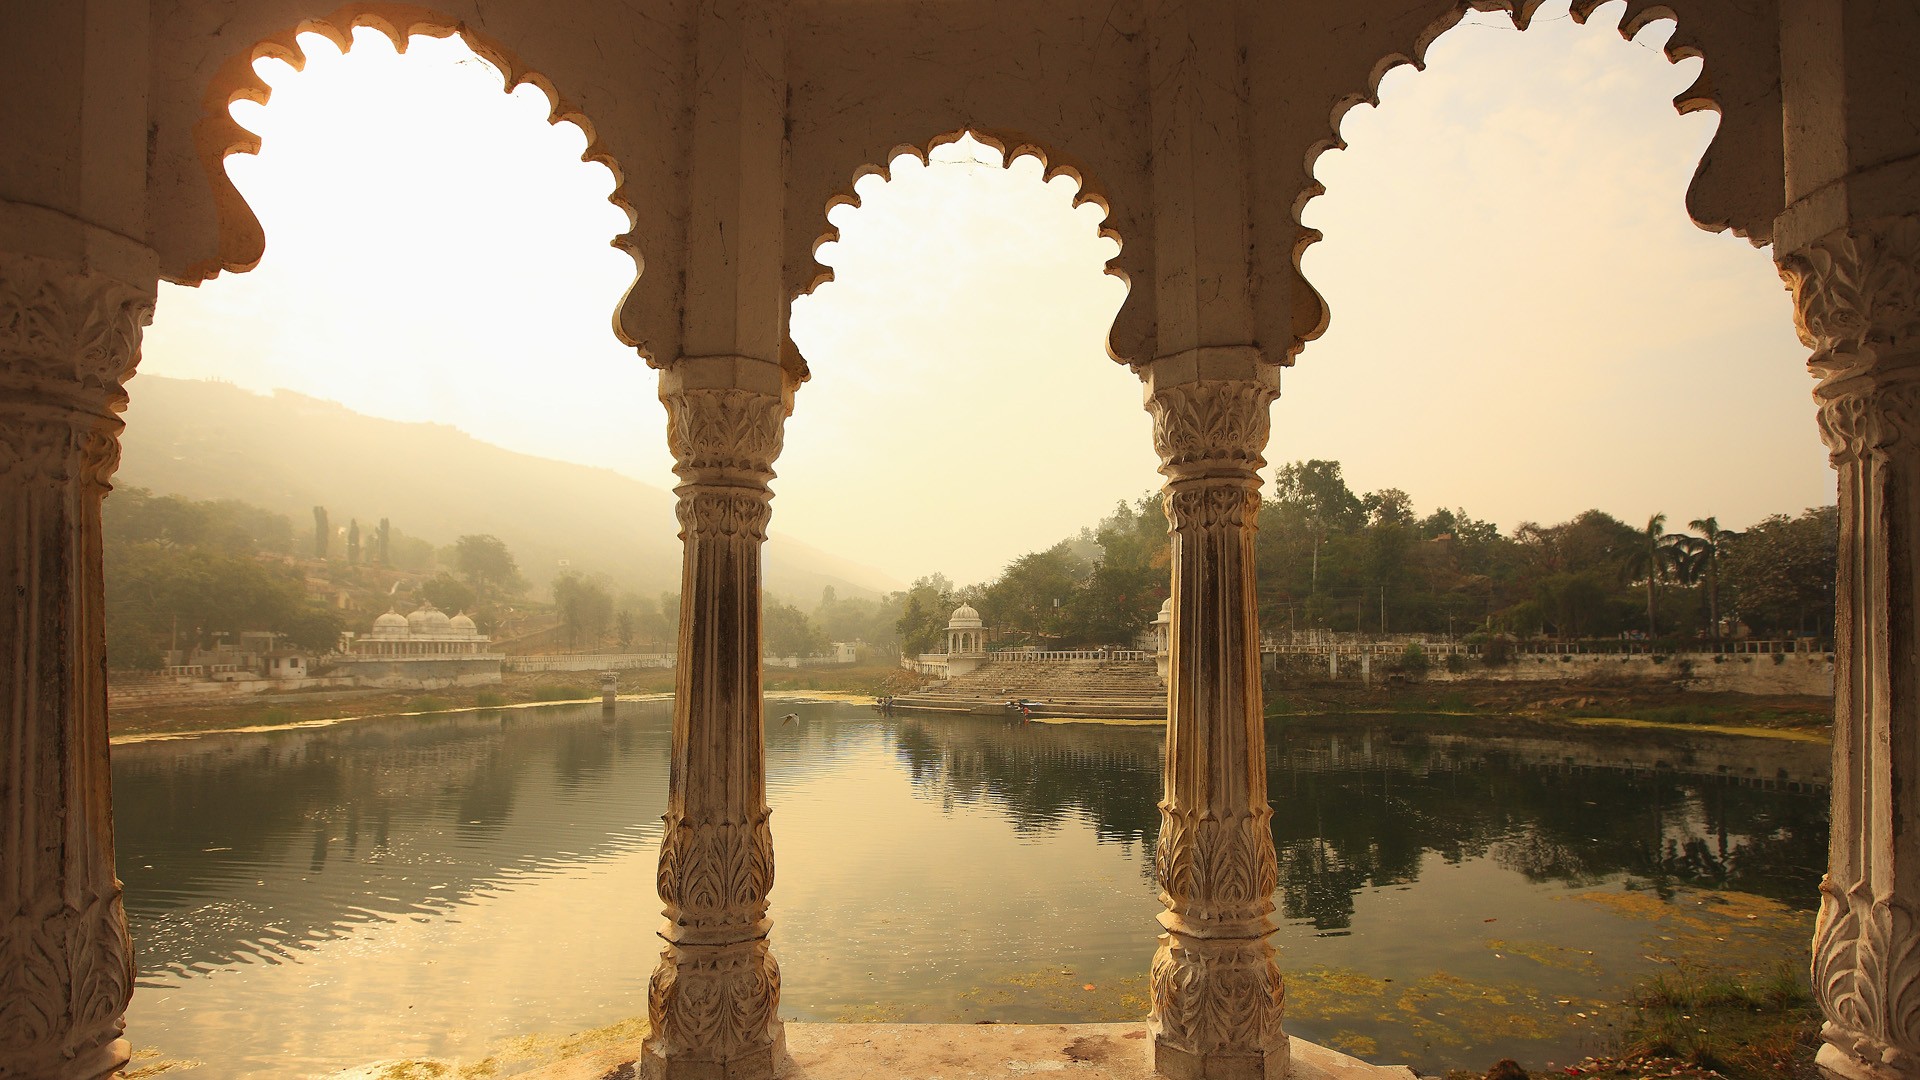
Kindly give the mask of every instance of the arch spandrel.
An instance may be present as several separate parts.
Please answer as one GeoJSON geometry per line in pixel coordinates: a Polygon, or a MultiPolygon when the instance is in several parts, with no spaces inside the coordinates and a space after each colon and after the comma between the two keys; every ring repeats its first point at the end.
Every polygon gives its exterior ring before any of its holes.
{"type": "Polygon", "coordinates": [[[852,185],[864,175],[886,175],[888,163],[904,152],[920,156],[968,131],[1008,155],[1039,157],[1048,176],[1069,175],[1081,186],[1074,203],[1095,202],[1107,211],[1100,230],[1121,245],[1106,271],[1127,283],[1129,291],[1107,339],[1109,353],[1128,363],[1155,356],[1152,238],[1145,42],[1127,19],[1133,5],[1123,2],[1037,4],[1005,0],[966,6],[961,25],[932,19],[922,4],[825,1],[796,6],[787,55],[791,108],[784,275],[788,296],[804,295],[832,276],[813,256],[819,245],[838,236],[825,216],[834,206],[858,204],[852,185]]]}
{"type": "MultiPolygon", "coordinates": [[[[256,59],[277,58],[299,69],[306,61],[297,37],[317,33],[345,51],[358,27],[377,30],[403,51],[410,36],[459,37],[504,74],[504,91],[529,83],[547,95],[550,121],[574,123],[587,135],[583,160],[607,165],[616,179],[609,200],[626,212],[631,229],[613,242],[634,257],[637,279],[614,319],[616,334],[646,352],[671,354],[677,347],[684,236],[679,208],[684,201],[683,174],[675,165],[683,144],[689,65],[684,47],[690,0],[574,0],[562,5],[529,0],[450,0],[435,8],[368,0],[328,10],[303,0],[196,0],[155,11],[149,218],[149,237],[166,279],[189,285],[256,266],[268,241],[257,219],[227,174],[223,163],[230,154],[258,152],[260,138],[233,119],[229,106],[240,100],[267,103],[271,89],[252,67],[256,59]]],[[[314,213],[351,212],[351,207],[319,206],[314,213]]]]}
{"type": "MultiPolygon", "coordinates": [[[[1355,104],[1378,104],[1377,90],[1386,72],[1405,63],[1421,68],[1429,45],[1473,10],[1507,12],[1520,30],[1528,26],[1544,0],[1440,0],[1358,21],[1346,0],[1311,0],[1305,3],[1248,6],[1256,267],[1256,317],[1263,342],[1286,340],[1289,360],[1327,328],[1326,303],[1300,272],[1300,257],[1321,236],[1300,222],[1306,204],[1324,190],[1312,174],[1320,153],[1343,147],[1339,122],[1355,104]]],[[[1710,109],[1720,113],[1720,125],[1684,196],[1684,209],[1695,223],[1710,231],[1731,231],[1759,245],[1770,242],[1773,223],[1785,204],[1776,0],[1673,0],[1666,4],[1628,0],[1618,31],[1629,40],[1656,19],[1675,19],[1678,28],[1664,48],[1669,60],[1703,58],[1702,74],[1674,103],[1681,114],[1710,109]]],[[[1606,6],[1606,0],[1574,0],[1571,15],[1582,23],[1606,6]]]]}

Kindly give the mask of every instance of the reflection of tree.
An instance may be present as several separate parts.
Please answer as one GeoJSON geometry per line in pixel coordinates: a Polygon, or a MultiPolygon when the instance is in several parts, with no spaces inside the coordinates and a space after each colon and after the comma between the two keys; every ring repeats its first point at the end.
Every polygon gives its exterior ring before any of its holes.
{"type": "Polygon", "coordinates": [[[115,785],[120,870],[144,970],[228,962],[263,940],[306,940],[329,935],[342,923],[444,906],[494,882],[503,870],[537,866],[561,851],[583,857],[616,841],[619,830],[657,818],[664,804],[665,717],[603,726],[597,706],[359,722],[319,731],[295,731],[115,748],[115,785]],[[246,878],[246,904],[231,905],[235,881],[246,878]],[[556,812],[563,799],[583,801],[587,809],[556,812]],[[197,914],[208,905],[219,907],[218,919],[197,914]]]}
{"type": "MultiPolygon", "coordinates": [[[[1542,741],[1536,753],[1517,752],[1525,740],[1484,739],[1397,729],[1357,730],[1345,724],[1324,729],[1302,725],[1275,732],[1269,747],[1269,787],[1280,876],[1276,900],[1281,915],[1331,932],[1349,926],[1358,890],[1414,881],[1429,855],[1454,863],[1484,856],[1531,880],[1586,884],[1625,872],[1660,888],[1681,884],[1753,892],[1804,906],[1814,896],[1828,831],[1825,795],[1759,789],[1663,770],[1574,767],[1566,759],[1629,760],[1633,747],[1577,738],[1542,741]]],[[[1103,840],[1157,842],[1162,740],[1157,733],[1083,726],[1024,725],[977,717],[908,720],[897,729],[896,750],[918,789],[931,797],[998,808],[1021,830],[1047,829],[1067,814],[1083,814],[1103,840]]],[[[1643,757],[1685,759],[1672,745],[1649,745],[1643,757]]]]}
{"type": "Polygon", "coordinates": [[[906,763],[916,789],[956,802],[991,805],[1005,813],[1020,832],[1047,831],[1071,813],[1091,823],[1101,841],[1142,842],[1156,838],[1159,824],[1157,805],[1161,792],[1162,740],[1159,732],[1119,728],[1025,724],[986,716],[960,719],[913,719],[902,724],[896,735],[897,755],[906,763]]]}

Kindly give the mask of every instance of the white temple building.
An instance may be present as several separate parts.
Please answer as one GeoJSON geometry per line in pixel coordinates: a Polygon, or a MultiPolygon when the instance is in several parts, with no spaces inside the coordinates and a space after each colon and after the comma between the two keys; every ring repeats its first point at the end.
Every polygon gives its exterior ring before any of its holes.
{"type": "Polygon", "coordinates": [[[362,686],[427,689],[500,683],[502,654],[491,650],[491,637],[480,633],[473,619],[464,613],[450,616],[427,601],[405,617],[392,610],[376,618],[369,634],[351,639],[337,670],[354,676],[362,686]]]}

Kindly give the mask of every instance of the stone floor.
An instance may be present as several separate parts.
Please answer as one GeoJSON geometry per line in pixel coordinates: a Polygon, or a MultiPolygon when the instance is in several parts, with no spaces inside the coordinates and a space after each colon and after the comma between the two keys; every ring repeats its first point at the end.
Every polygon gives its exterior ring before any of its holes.
{"type": "MultiPolygon", "coordinates": [[[[791,1064],[784,1080],[1000,1080],[1004,1078],[1059,1075],[1062,1080],[1152,1080],[1149,1040],[1144,1023],[1058,1025],[821,1024],[788,1023],[786,1035],[791,1064]]],[[[1415,1080],[1415,1074],[1405,1066],[1376,1066],[1296,1038],[1291,1045],[1291,1080],[1415,1080]]],[[[629,1064],[638,1053],[638,1040],[630,1045],[615,1045],[525,1075],[545,1080],[625,1080],[636,1075],[629,1064]]]]}

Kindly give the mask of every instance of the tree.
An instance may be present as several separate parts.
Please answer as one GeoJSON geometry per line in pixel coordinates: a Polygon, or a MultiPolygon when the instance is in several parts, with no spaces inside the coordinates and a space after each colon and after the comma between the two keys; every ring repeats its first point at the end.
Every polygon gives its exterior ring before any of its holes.
{"type": "Polygon", "coordinates": [[[1721,626],[1719,602],[1719,564],[1723,547],[1728,541],[1736,539],[1740,534],[1719,528],[1716,516],[1690,521],[1689,527],[1701,533],[1705,548],[1705,575],[1708,594],[1710,633],[1716,641],[1721,637],[1721,626]]]}
{"type": "Polygon", "coordinates": [[[896,639],[903,654],[912,655],[930,651],[943,642],[951,612],[957,605],[951,581],[942,574],[936,573],[916,580],[899,599],[900,613],[894,621],[896,639]]]}
{"type": "Polygon", "coordinates": [[[350,565],[357,565],[361,558],[361,533],[356,519],[351,519],[346,542],[347,560],[350,565]]]}
{"type": "Polygon", "coordinates": [[[374,556],[382,567],[391,566],[390,553],[391,528],[389,519],[382,517],[374,534],[374,556]]]}
{"type": "Polygon", "coordinates": [[[617,612],[615,619],[615,633],[616,639],[623,650],[631,648],[635,637],[635,622],[634,613],[629,609],[622,609],[617,612]]]}
{"type": "Polygon", "coordinates": [[[765,597],[763,601],[762,624],[763,649],[768,656],[803,657],[824,653],[829,645],[826,635],[796,606],[772,597],[765,597]]]}
{"type": "Polygon", "coordinates": [[[1666,564],[1666,554],[1661,546],[1666,518],[1665,513],[1656,513],[1650,516],[1641,536],[1643,546],[1629,563],[1629,572],[1636,577],[1645,574],[1648,638],[1658,638],[1656,611],[1656,583],[1663,575],[1666,564]]]}
{"type": "Polygon", "coordinates": [[[517,594],[525,587],[513,556],[502,540],[489,534],[470,534],[459,537],[455,545],[455,562],[458,573],[473,589],[481,602],[489,602],[499,597],[517,594]]]}
{"type": "Polygon", "coordinates": [[[420,585],[420,593],[425,600],[443,611],[457,613],[474,611],[476,604],[476,595],[473,589],[460,580],[443,571],[420,585]]]}
{"type": "Polygon", "coordinates": [[[1799,632],[1825,636],[1831,634],[1838,541],[1838,508],[1832,505],[1809,509],[1794,519],[1775,514],[1759,522],[1734,539],[1727,540],[1722,576],[1738,618],[1759,633],[1799,632]]]}
{"type": "Polygon", "coordinates": [[[554,580],[552,590],[570,648],[583,642],[590,646],[597,645],[604,635],[613,616],[613,602],[611,594],[602,583],[574,574],[568,574],[554,580]]]}
{"type": "Polygon", "coordinates": [[[313,510],[314,522],[314,558],[323,560],[327,558],[331,535],[327,510],[322,506],[315,506],[313,510]]]}

